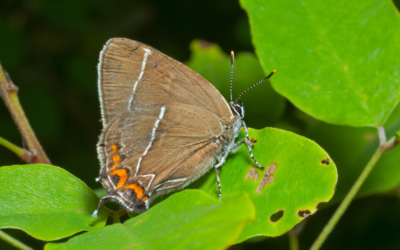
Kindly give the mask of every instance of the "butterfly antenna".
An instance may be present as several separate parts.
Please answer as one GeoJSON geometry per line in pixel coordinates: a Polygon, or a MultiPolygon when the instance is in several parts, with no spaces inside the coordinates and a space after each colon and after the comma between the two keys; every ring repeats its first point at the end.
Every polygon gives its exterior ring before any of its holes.
{"type": "Polygon", "coordinates": [[[231,73],[230,88],[230,99],[232,102],[232,85],[233,79],[234,63],[234,51],[231,51],[231,73]]]}
{"type": "Polygon", "coordinates": [[[273,70],[268,76],[252,86],[243,91],[237,98],[235,101],[236,103],[238,99],[245,93],[249,90],[257,86],[263,82],[269,79],[276,71],[277,70],[273,70]]]}

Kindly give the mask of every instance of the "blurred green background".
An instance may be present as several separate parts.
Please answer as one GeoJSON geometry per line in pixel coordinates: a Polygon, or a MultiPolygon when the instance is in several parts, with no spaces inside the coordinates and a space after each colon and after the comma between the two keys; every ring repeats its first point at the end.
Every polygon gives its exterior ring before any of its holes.
{"type": "MultiPolygon", "coordinates": [[[[28,118],[38,138],[53,164],[64,168],[85,182],[93,189],[102,187],[93,180],[98,175],[99,167],[95,146],[101,129],[99,103],[97,93],[97,74],[96,69],[99,53],[104,43],[111,37],[125,37],[143,42],[182,62],[187,62],[190,57],[189,45],[193,39],[201,39],[219,45],[226,54],[233,50],[237,52],[253,52],[247,15],[237,1],[218,0],[190,1],[179,0],[167,1],[130,1],[126,0],[114,1],[78,0],[60,1],[9,1],[0,1],[0,60],[3,66],[19,89],[19,97],[28,118]]],[[[322,249],[400,249],[400,240],[398,226],[400,219],[400,204],[394,196],[389,193],[387,195],[375,196],[356,200],[327,241],[322,249]]],[[[286,101],[283,114],[278,121],[275,117],[245,117],[249,127],[261,128],[267,126],[281,127],[308,136],[319,143],[331,154],[330,149],[323,144],[325,134],[310,132],[310,125],[314,120],[294,107],[290,102],[286,101]]],[[[331,206],[318,212],[307,219],[307,223],[300,237],[300,249],[308,249],[332,214],[336,206],[331,206]]],[[[256,238],[232,247],[232,249],[289,249],[288,236],[284,235],[276,238],[256,238]]],[[[4,104],[0,106],[0,136],[18,145],[22,145],[22,140],[4,104]]],[[[22,163],[20,159],[4,148],[0,146],[0,166],[22,163]]],[[[40,249],[44,243],[36,240],[17,230],[5,230],[29,245],[40,249]]],[[[14,249],[3,242],[0,242],[0,249],[14,249]]],[[[230,64],[226,68],[226,77],[230,74],[230,64]]],[[[400,1],[394,1],[398,7],[400,1]]],[[[230,88],[227,81],[225,88],[230,88]]]]}

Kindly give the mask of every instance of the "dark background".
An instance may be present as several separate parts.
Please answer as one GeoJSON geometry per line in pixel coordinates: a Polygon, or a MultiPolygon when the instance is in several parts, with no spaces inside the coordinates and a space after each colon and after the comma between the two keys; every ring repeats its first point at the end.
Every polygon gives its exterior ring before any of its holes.
{"type": "MultiPolygon", "coordinates": [[[[127,37],[147,44],[182,62],[188,61],[190,55],[189,44],[194,39],[201,39],[218,44],[227,54],[231,50],[253,52],[247,15],[237,1],[210,0],[196,1],[179,0],[167,1],[130,1],[126,0],[114,1],[80,0],[58,1],[50,0],[46,1],[0,1],[0,60],[3,66],[19,89],[19,98],[29,120],[38,138],[53,164],[64,168],[87,183],[92,188],[101,188],[93,179],[98,176],[99,166],[95,146],[101,130],[100,114],[96,80],[97,76],[96,67],[100,50],[105,42],[112,37],[127,37]]],[[[397,222],[400,221],[400,204],[394,197],[376,196],[355,201],[322,248],[325,249],[400,249],[400,230],[397,222]]],[[[300,237],[300,249],[308,249],[337,207],[333,206],[322,210],[307,219],[307,223],[300,237]]],[[[287,235],[275,238],[259,238],[231,247],[235,249],[290,249],[287,235]]],[[[22,140],[5,106],[0,104],[0,136],[22,147],[22,140]]],[[[0,166],[24,163],[6,148],[0,147],[0,166]]],[[[43,247],[43,242],[36,240],[17,230],[5,230],[29,245],[39,249],[43,247]]],[[[288,103],[286,110],[286,118],[292,114],[294,107],[288,103]]],[[[0,249],[14,249],[3,242],[0,242],[0,249]]],[[[292,125],[301,129],[302,124],[294,119],[292,125]]]]}

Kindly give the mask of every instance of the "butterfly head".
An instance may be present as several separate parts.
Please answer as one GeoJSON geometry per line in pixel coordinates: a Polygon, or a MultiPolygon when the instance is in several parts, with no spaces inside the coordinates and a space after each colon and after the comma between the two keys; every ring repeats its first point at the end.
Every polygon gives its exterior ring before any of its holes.
{"type": "Polygon", "coordinates": [[[231,101],[230,103],[230,107],[233,113],[235,113],[238,117],[243,118],[245,113],[244,108],[244,106],[242,100],[239,98],[240,103],[231,101]]]}
{"type": "Polygon", "coordinates": [[[240,97],[246,92],[251,89],[265,81],[269,79],[276,71],[277,70],[273,70],[268,76],[252,86],[243,91],[236,99],[237,100],[233,101],[232,96],[232,84],[233,80],[234,60],[234,53],[232,50],[231,55],[231,71],[230,90],[230,98],[231,100],[229,104],[232,111],[233,112],[239,117],[242,118],[244,117],[244,108],[243,103],[240,97]],[[238,102],[239,100],[240,102],[240,103],[238,102]]]}

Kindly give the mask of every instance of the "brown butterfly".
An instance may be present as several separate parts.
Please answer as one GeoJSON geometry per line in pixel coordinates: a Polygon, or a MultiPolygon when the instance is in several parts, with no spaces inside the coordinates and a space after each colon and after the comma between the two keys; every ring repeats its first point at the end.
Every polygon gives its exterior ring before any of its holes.
{"type": "MultiPolygon", "coordinates": [[[[221,199],[221,185],[217,169],[223,165],[229,153],[244,143],[248,148],[250,156],[258,167],[263,168],[253,157],[251,146],[246,125],[243,120],[244,110],[240,97],[245,91],[235,100],[228,103],[214,86],[198,74],[186,66],[151,47],[136,41],[123,38],[113,38],[107,42],[100,54],[100,61],[98,67],[98,86],[101,106],[103,129],[97,149],[101,166],[100,175],[98,179],[107,190],[107,195],[102,198],[97,209],[93,214],[95,218],[99,210],[109,199],[117,202],[130,212],[140,213],[148,209],[150,201],[159,195],[181,189],[201,176],[214,166],[219,188],[219,199],[221,199]],[[236,143],[234,142],[243,126],[247,137],[236,143]]],[[[273,75],[274,70],[268,77],[249,88],[256,86],[273,75]]],[[[232,61],[231,86],[233,70],[233,52],[232,61]]]]}

